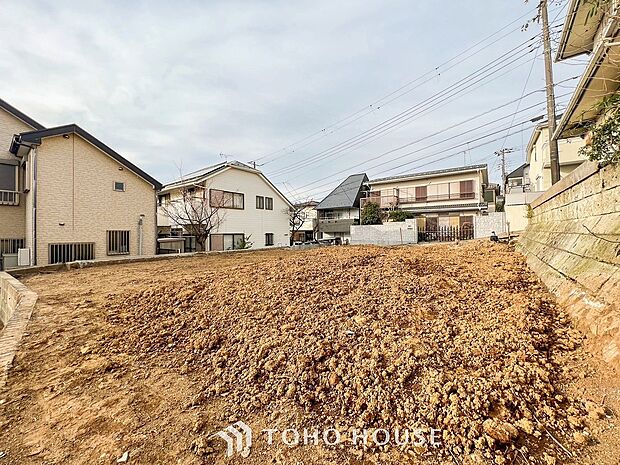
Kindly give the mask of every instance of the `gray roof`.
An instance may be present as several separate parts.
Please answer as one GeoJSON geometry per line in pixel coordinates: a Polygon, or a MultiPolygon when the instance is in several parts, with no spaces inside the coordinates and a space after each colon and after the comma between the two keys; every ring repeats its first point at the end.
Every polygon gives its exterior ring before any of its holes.
{"type": "Polygon", "coordinates": [[[369,181],[366,173],[350,175],[315,207],[318,210],[359,207],[359,201],[364,183],[369,181]]]}
{"type": "Polygon", "coordinates": [[[435,170],[423,172],[412,173],[401,175],[379,178],[369,181],[370,184],[381,182],[404,179],[417,178],[421,178],[430,176],[439,175],[456,172],[460,172],[477,170],[482,169],[488,169],[487,164],[479,164],[475,165],[471,165],[445,169],[435,170]]]}
{"type": "Polygon", "coordinates": [[[228,167],[234,166],[258,173],[260,173],[260,171],[239,161],[234,160],[219,163],[205,167],[193,172],[191,172],[164,185],[164,189],[169,189],[175,187],[177,184],[182,185],[197,181],[199,182],[203,178],[214,173],[222,170],[228,167]]]}
{"type": "Polygon", "coordinates": [[[524,173],[524,169],[529,165],[526,163],[522,164],[522,165],[511,172],[505,177],[510,178],[516,178],[523,177],[524,173]]]}
{"type": "Polygon", "coordinates": [[[200,183],[207,177],[229,168],[236,168],[250,172],[255,174],[262,178],[267,184],[271,186],[276,193],[280,195],[283,200],[291,207],[293,206],[286,196],[259,170],[239,161],[233,160],[212,165],[190,173],[163,186],[160,192],[167,192],[181,187],[200,183]]]}
{"type": "Polygon", "coordinates": [[[23,132],[18,135],[14,136],[10,149],[11,153],[17,154],[20,145],[27,143],[40,144],[43,138],[73,133],[78,135],[127,168],[152,185],[158,190],[162,187],[161,183],[155,179],[99,140],[76,124],[71,124],[52,128],[26,132],[23,132]]]}
{"type": "Polygon", "coordinates": [[[45,127],[39,123],[28,116],[2,99],[0,99],[0,107],[36,130],[41,130],[45,127]]]}

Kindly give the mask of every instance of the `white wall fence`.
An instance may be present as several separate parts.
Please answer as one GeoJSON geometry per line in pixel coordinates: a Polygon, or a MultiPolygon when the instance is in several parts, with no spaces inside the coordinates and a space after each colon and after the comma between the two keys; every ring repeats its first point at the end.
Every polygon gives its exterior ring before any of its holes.
{"type": "Polygon", "coordinates": [[[412,219],[404,222],[391,222],[380,225],[355,225],[351,226],[351,244],[397,245],[417,243],[417,230],[416,221],[412,219]]]}

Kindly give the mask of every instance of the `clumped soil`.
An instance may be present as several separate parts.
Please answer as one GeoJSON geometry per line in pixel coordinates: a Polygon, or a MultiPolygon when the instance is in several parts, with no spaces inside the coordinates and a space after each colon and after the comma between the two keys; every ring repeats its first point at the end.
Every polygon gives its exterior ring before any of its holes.
{"type": "Polygon", "coordinates": [[[26,283],[44,293],[5,396],[6,431],[0,437],[9,444],[7,460],[23,463],[113,463],[127,450],[132,463],[324,463],[347,464],[384,463],[482,463],[511,464],[612,463],[618,448],[614,413],[619,395],[615,375],[583,351],[583,337],[525,264],[523,257],[504,245],[477,241],[452,245],[401,247],[336,247],[302,251],[253,252],[95,269],[29,278],[26,283]],[[338,447],[255,444],[249,457],[224,458],[224,444],[213,433],[240,419],[254,427],[339,429],[346,441],[338,447]],[[441,446],[351,444],[353,430],[402,430],[431,427],[441,430],[441,446]],[[595,375],[602,381],[594,386],[583,381],[595,375]],[[602,398],[593,397],[603,386],[611,386],[602,398]],[[68,281],[74,295],[66,295],[68,281]],[[88,422],[73,417],[85,415],[88,422]]]}

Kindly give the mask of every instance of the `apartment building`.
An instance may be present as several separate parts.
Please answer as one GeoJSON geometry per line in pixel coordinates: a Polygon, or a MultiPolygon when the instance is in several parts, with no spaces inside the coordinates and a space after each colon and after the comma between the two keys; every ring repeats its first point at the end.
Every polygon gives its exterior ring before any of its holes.
{"type": "Polygon", "coordinates": [[[336,239],[344,242],[350,241],[351,235],[351,225],[360,225],[360,202],[367,189],[368,177],[363,173],[349,176],[322,200],[316,207],[318,218],[318,231],[319,239],[336,239]]]}
{"type": "Polygon", "coordinates": [[[79,260],[94,260],[155,254],[156,242],[156,192],[162,185],[156,180],[76,124],[46,128],[3,100],[0,100],[0,248],[5,268],[20,266],[51,264],[79,260]]]}
{"type": "Polygon", "coordinates": [[[192,235],[192,223],[197,224],[195,218],[190,221],[183,220],[184,215],[173,214],[178,209],[187,205],[188,199],[199,209],[204,209],[202,217],[212,214],[211,224],[215,225],[203,247],[198,244],[198,249],[202,248],[213,251],[235,250],[250,242],[253,249],[275,246],[290,246],[290,211],[292,204],[260,171],[237,161],[231,161],[213,165],[192,173],[163,186],[159,194],[159,206],[157,219],[159,240],[164,243],[176,237],[192,235]]]}
{"type": "Polygon", "coordinates": [[[490,187],[488,180],[488,169],[486,164],[480,164],[380,178],[368,181],[369,189],[361,200],[361,207],[367,202],[376,202],[384,211],[401,210],[409,212],[417,219],[418,228],[427,229],[450,226],[466,226],[473,227],[473,217],[494,209],[495,190],[490,187]]]}

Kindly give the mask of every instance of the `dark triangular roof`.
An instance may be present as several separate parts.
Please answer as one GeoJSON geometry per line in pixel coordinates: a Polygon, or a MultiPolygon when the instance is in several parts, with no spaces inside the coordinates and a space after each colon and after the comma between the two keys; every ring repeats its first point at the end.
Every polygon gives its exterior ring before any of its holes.
{"type": "Polygon", "coordinates": [[[367,174],[363,173],[349,176],[315,207],[318,210],[344,208],[350,208],[359,207],[359,201],[364,183],[368,182],[367,174]]]}
{"type": "Polygon", "coordinates": [[[0,107],[18,119],[35,129],[40,130],[44,129],[44,126],[39,123],[17,109],[2,99],[0,99],[0,107]]]}
{"type": "Polygon", "coordinates": [[[510,178],[514,178],[523,177],[524,175],[524,170],[528,165],[529,164],[525,163],[520,166],[511,172],[505,177],[510,178]]]}

